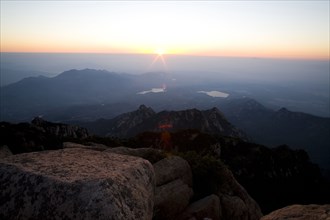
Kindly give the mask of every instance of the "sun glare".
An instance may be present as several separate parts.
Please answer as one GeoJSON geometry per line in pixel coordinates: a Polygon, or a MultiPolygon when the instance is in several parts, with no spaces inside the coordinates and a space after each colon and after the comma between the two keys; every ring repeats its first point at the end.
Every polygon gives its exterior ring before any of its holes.
{"type": "Polygon", "coordinates": [[[162,56],[165,52],[165,50],[160,48],[158,49],[156,49],[155,52],[158,56],[162,56]]]}

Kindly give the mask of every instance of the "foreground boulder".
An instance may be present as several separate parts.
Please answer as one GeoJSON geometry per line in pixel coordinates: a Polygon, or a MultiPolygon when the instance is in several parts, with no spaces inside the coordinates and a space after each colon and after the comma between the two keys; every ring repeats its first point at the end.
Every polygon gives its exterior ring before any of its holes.
{"type": "Polygon", "coordinates": [[[84,149],[62,149],[64,150],[37,152],[17,155],[5,158],[0,163],[0,219],[126,219],[152,219],[155,181],[153,167],[148,161],[140,158],[110,153],[84,149]]]}
{"type": "Polygon", "coordinates": [[[262,217],[262,213],[260,207],[255,201],[247,192],[237,181],[230,170],[224,167],[221,172],[222,177],[224,181],[219,184],[219,189],[217,193],[220,199],[221,208],[222,212],[222,216],[221,219],[230,220],[258,220],[262,217]]]}
{"type": "Polygon", "coordinates": [[[211,219],[216,220],[220,219],[221,214],[220,203],[219,197],[213,194],[209,196],[208,196],[189,205],[189,206],[184,212],[178,219],[180,220],[184,220],[197,219],[197,220],[202,219],[200,220],[207,219],[211,219]]]}
{"type": "Polygon", "coordinates": [[[193,190],[186,184],[180,179],[171,182],[163,185],[156,188],[155,197],[154,220],[165,220],[176,219],[176,217],[182,213],[189,204],[189,202],[193,194],[193,190]]]}
{"type": "Polygon", "coordinates": [[[260,219],[263,220],[280,220],[284,219],[291,220],[329,220],[330,218],[330,206],[329,204],[327,205],[294,205],[288,206],[278,210],[274,211],[267,215],[260,219]]]}
{"type": "Polygon", "coordinates": [[[157,220],[163,220],[176,219],[186,208],[188,206],[193,195],[192,182],[192,174],[191,169],[187,161],[177,156],[171,156],[158,161],[153,164],[154,169],[155,173],[156,183],[155,196],[154,219],[157,220]]]}
{"type": "Polygon", "coordinates": [[[156,185],[159,186],[168,183],[177,179],[181,179],[184,183],[191,187],[192,185],[192,174],[191,169],[187,161],[177,156],[170,156],[172,157],[165,158],[161,160],[154,164],[153,165],[155,170],[156,180],[156,185]]]}

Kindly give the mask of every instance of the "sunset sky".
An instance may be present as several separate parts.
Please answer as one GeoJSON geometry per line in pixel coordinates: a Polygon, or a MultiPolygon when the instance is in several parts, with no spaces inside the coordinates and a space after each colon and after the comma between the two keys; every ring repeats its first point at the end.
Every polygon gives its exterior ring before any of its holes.
{"type": "Polygon", "coordinates": [[[1,52],[41,52],[104,53],[156,53],[197,55],[218,56],[295,58],[329,59],[329,25],[329,1],[184,1],[137,2],[129,1],[1,1],[1,52]]]}

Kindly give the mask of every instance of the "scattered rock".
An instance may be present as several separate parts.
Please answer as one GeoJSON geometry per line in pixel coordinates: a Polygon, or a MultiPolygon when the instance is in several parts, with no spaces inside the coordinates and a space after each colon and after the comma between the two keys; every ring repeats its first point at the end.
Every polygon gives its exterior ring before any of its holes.
{"type": "Polygon", "coordinates": [[[188,220],[192,219],[201,220],[208,219],[219,220],[221,215],[220,202],[219,197],[213,194],[195,202],[188,206],[188,207],[184,212],[178,219],[181,220],[188,220]]]}
{"type": "Polygon", "coordinates": [[[261,220],[280,220],[284,219],[293,220],[329,220],[330,218],[330,205],[328,204],[326,205],[294,205],[288,206],[278,210],[274,211],[267,215],[261,218],[261,220]]]}
{"type": "Polygon", "coordinates": [[[128,155],[140,157],[147,160],[153,164],[157,162],[165,157],[165,153],[162,151],[157,149],[149,148],[139,148],[135,149],[121,146],[122,147],[117,147],[108,149],[107,151],[110,152],[126,155],[128,155]]]}
{"type": "Polygon", "coordinates": [[[2,159],[0,163],[0,219],[126,219],[152,219],[153,213],[154,189],[155,185],[153,168],[149,162],[140,158],[106,152],[83,149],[73,149],[68,149],[20,154],[2,159]]]}
{"type": "Polygon", "coordinates": [[[183,182],[189,186],[192,186],[192,174],[191,169],[187,161],[177,156],[174,156],[163,159],[153,165],[155,170],[156,180],[156,185],[159,186],[177,179],[181,179],[183,182]]]}
{"type": "Polygon", "coordinates": [[[183,212],[183,211],[188,205],[193,193],[192,189],[180,179],[176,180],[162,186],[156,187],[155,196],[154,219],[155,220],[168,220],[173,219],[177,216],[183,212]]]}
{"type": "Polygon", "coordinates": [[[12,153],[8,147],[9,146],[4,145],[2,146],[0,146],[0,159],[13,155],[12,153]]]}

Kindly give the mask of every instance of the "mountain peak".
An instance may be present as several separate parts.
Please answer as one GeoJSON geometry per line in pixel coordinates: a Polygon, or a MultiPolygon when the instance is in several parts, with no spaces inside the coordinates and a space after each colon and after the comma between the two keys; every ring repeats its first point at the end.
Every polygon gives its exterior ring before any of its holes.
{"type": "Polygon", "coordinates": [[[213,112],[215,112],[220,113],[220,110],[216,107],[214,107],[210,110],[213,112]]]}
{"type": "Polygon", "coordinates": [[[149,109],[143,104],[141,105],[140,105],[138,110],[143,111],[149,109]]]}
{"type": "Polygon", "coordinates": [[[289,112],[289,110],[287,108],[283,107],[279,110],[277,111],[280,112],[289,112]]]}
{"type": "Polygon", "coordinates": [[[150,113],[150,115],[155,114],[155,111],[150,107],[148,107],[143,104],[141,105],[140,105],[137,111],[138,112],[143,112],[150,113]]]}

